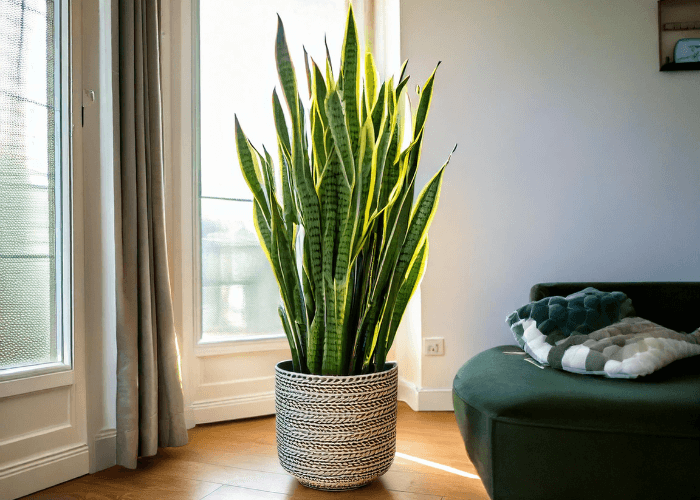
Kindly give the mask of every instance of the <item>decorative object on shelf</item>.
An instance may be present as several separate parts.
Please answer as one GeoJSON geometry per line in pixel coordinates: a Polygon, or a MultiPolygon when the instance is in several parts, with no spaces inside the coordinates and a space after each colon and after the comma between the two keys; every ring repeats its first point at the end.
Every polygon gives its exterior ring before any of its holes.
{"type": "Polygon", "coordinates": [[[263,146],[261,154],[245,136],[236,116],[235,132],[238,155],[243,175],[254,197],[253,218],[259,238],[280,287],[281,303],[278,310],[291,350],[292,360],[277,366],[275,395],[278,418],[278,451],[282,467],[307,486],[332,490],[355,488],[371,481],[388,470],[395,452],[397,366],[385,361],[403,314],[425,271],[428,253],[428,229],[436,212],[446,161],[414,201],[416,176],[434,84],[435,70],[423,86],[413,121],[407,115],[405,93],[407,81],[404,62],[399,78],[380,83],[372,54],[367,50],[363,59],[353,12],[350,5],[339,69],[335,78],[328,50],[323,72],[304,50],[310,107],[307,111],[300,96],[282,21],[277,22],[276,59],[286,113],[275,89],[272,98],[280,169],[276,172],[271,155],[263,146]]]}
{"type": "Polygon", "coordinates": [[[276,366],[276,424],[279,460],[282,466],[302,484],[308,487],[325,490],[343,490],[357,488],[369,483],[386,472],[392,464],[396,449],[397,388],[398,370],[396,363],[387,362],[384,371],[370,374],[341,377],[312,375],[293,373],[291,361],[283,361],[276,366]]]}
{"type": "Polygon", "coordinates": [[[700,0],[659,0],[658,5],[660,71],[700,70],[700,60],[698,56],[697,40],[700,39],[700,0]]]}
{"type": "Polygon", "coordinates": [[[677,42],[674,51],[674,62],[679,63],[700,63],[700,38],[685,38],[687,39],[682,39],[677,42]]]}

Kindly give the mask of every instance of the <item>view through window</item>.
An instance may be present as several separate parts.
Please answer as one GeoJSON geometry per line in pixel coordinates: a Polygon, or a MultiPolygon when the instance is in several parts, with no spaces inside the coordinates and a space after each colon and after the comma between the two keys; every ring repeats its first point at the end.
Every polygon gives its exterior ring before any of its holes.
{"type": "MultiPolygon", "coordinates": [[[[278,84],[274,53],[278,13],[284,22],[287,40],[296,70],[299,92],[309,105],[302,45],[321,68],[325,67],[325,36],[332,58],[340,55],[347,6],[345,0],[269,0],[254,2],[235,0],[199,0],[199,6],[200,171],[202,342],[254,336],[284,335],[277,312],[279,290],[267,260],[259,244],[252,220],[252,196],[240,172],[234,138],[234,112],[238,117],[243,130],[260,152],[264,144],[277,163],[277,143],[272,111],[272,91],[278,84]]],[[[337,68],[339,60],[332,59],[333,68],[337,68]]]]}
{"type": "Polygon", "coordinates": [[[60,2],[56,0],[0,0],[0,188],[0,376],[15,369],[66,361],[63,350],[62,308],[63,254],[61,147],[61,53],[60,2]]]}

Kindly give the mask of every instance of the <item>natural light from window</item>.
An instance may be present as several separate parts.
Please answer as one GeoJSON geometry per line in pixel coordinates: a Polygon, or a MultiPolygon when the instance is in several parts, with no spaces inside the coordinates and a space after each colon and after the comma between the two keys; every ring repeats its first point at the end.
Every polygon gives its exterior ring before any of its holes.
{"type": "MultiPolygon", "coordinates": [[[[200,150],[200,170],[202,297],[202,342],[208,342],[255,336],[283,335],[277,311],[279,300],[278,287],[259,243],[252,221],[252,196],[240,173],[234,141],[234,112],[252,143],[261,151],[263,143],[276,161],[277,147],[272,110],[272,89],[278,85],[274,53],[278,13],[284,22],[287,39],[296,69],[299,92],[304,100],[308,97],[302,45],[322,68],[326,52],[324,41],[325,34],[332,57],[340,54],[347,5],[345,0],[269,0],[262,2],[222,0],[200,0],[199,26],[200,150]]],[[[331,61],[337,69],[338,59],[331,61]]]]}
{"type": "Polygon", "coordinates": [[[62,186],[61,157],[61,73],[60,2],[41,0],[30,2],[18,0],[0,0],[0,133],[0,376],[5,377],[40,365],[67,362],[63,346],[62,299],[63,267],[61,213],[62,186]]]}

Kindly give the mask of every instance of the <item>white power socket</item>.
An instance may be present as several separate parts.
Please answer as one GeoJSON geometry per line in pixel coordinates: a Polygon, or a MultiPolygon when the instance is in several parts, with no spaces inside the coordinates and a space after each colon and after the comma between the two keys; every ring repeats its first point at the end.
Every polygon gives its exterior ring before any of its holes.
{"type": "Polygon", "coordinates": [[[423,354],[427,356],[444,356],[444,338],[440,337],[434,337],[432,338],[423,338],[423,354]]]}

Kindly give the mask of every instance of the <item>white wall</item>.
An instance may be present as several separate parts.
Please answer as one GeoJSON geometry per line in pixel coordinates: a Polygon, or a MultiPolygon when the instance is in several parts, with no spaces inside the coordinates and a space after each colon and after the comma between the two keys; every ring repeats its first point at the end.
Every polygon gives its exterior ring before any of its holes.
{"type": "Polygon", "coordinates": [[[448,388],[462,363],[486,348],[514,341],[503,319],[524,302],[533,283],[557,281],[639,281],[643,280],[700,281],[700,71],[659,73],[656,0],[432,0],[401,0],[401,54],[409,60],[410,88],[426,80],[438,59],[443,61],[438,73],[418,182],[423,185],[442,163],[456,142],[460,144],[447,171],[438,212],[430,233],[431,253],[422,288],[422,336],[445,336],[446,356],[422,358],[422,387],[448,388]]]}

